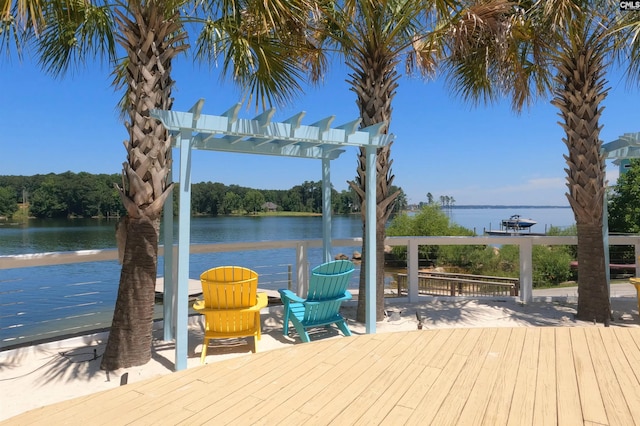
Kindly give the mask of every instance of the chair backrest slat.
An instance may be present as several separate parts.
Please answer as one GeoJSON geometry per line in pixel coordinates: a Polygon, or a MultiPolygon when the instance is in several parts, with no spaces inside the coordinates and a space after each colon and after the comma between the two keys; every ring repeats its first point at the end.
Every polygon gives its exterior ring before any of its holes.
{"type": "Polygon", "coordinates": [[[347,290],[350,278],[354,270],[353,262],[345,260],[339,260],[319,265],[312,270],[307,297],[308,301],[317,301],[331,299],[341,296],[347,290]]]}
{"type": "Polygon", "coordinates": [[[210,269],[201,274],[201,280],[205,305],[208,308],[222,309],[243,308],[255,305],[258,283],[258,274],[254,271],[247,268],[235,266],[223,266],[210,269]]]}

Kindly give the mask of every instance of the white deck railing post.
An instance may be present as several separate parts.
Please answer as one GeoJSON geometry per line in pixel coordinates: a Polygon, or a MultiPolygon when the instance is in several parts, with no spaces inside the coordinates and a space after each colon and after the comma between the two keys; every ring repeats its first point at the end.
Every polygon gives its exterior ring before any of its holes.
{"type": "Polygon", "coordinates": [[[308,289],[309,268],[308,253],[308,243],[304,242],[301,242],[296,245],[296,294],[301,297],[305,297],[308,289]]]}
{"type": "Polygon", "coordinates": [[[532,303],[532,289],[533,285],[532,274],[532,250],[533,246],[531,238],[528,238],[518,241],[519,247],[520,279],[520,300],[524,303],[532,303]]]}
{"type": "Polygon", "coordinates": [[[408,261],[407,265],[408,283],[408,296],[409,302],[417,302],[419,295],[419,257],[418,252],[419,246],[417,241],[410,239],[408,245],[408,261]]]}

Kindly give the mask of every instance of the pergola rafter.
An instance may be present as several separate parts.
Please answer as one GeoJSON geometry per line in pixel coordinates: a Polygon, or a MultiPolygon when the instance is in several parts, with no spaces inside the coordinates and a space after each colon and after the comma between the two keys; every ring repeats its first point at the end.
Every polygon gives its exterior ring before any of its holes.
{"type": "MultiPolygon", "coordinates": [[[[161,121],[172,137],[172,147],[179,149],[179,183],[176,187],[180,194],[177,257],[173,256],[173,250],[165,250],[164,293],[164,339],[176,341],[175,368],[181,370],[186,368],[188,342],[187,337],[191,191],[191,166],[192,150],[204,150],[301,158],[321,160],[323,204],[323,258],[325,262],[331,260],[331,206],[330,161],[336,159],[350,147],[365,147],[367,155],[367,170],[375,170],[377,149],[389,144],[393,139],[393,135],[381,134],[384,122],[358,130],[360,119],[332,128],[333,115],[310,125],[301,124],[306,113],[301,112],[281,122],[273,122],[274,109],[267,110],[252,119],[239,118],[241,103],[237,104],[219,116],[201,114],[205,100],[201,99],[188,112],[151,110],[149,115],[161,121]]],[[[366,268],[365,272],[367,301],[366,312],[366,333],[375,333],[376,274],[376,215],[375,172],[366,175],[366,220],[369,225],[364,239],[366,250],[366,268]]],[[[173,206],[171,200],[166,200],[164,214],[164,247],[173,247],[173,206]]],[[[298,286],[302,285],[304,276],[298,275],[298,286]]]]}

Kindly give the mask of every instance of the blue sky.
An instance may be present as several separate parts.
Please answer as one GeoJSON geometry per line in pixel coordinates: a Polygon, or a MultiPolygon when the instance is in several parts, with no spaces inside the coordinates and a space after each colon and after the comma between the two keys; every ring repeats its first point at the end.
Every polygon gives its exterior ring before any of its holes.
{"type": "MultiPolygon", "coordinates": [[[[444,195],[453,197],[457,205],[484,204],[568,205],[566,197],[563,132],[558,123],[557,110],[545,99],[518,115],[512,112],[508,100],[497,105],[474,107],[450,95],[441,80],[431,81],[403,76],[393,103],[393,116],[390,128],[396,138],[392,150],[394,183],[404,189],[410,203],[425,201],[428,191],[437,198],[444,195]]],[[[1,136],[0,175],[27,175],[66,172],[119,173],[127,155],[122,142],[127,136],[116,108],[120,96],[110,85],[110,71],[106,67],[90,66],[58,79],[43,74],[33,61],[2,58],[0,72],[4,81],[0,108],[1,136]]],[[[321,164],[314,160],[196,151],[192,170],[193,182],[211,181],[263,189],[288,189],[305,181],[321,180],[321,164]]],[[[284,120],[300,111],[307,111],[302,123],[308,125],[328,116],[335,115],[334,127],[358,118],[355,96],[345,81],[348,69],[337,62],[322,86],[309,88],[288,106],[277,110],[274,121],[284,120]]],[[[181,57],[174,65],[174,110],[187,111],[200,97],[205,99],[204,114],[219,115],[240,100],[240,91],[227,82],[220,81],[216,70],[192,64],[189,58],[181,57]]],[[[609,75],[611,90],[604,102],[602,141],[609,142],[626,133],[639,131],[637,117],[638,90],[628,88],[619,74],[609,75]]],[[[332,184],[339,191],[347,188],[347,180],[354,179],[356,166],[356,148],[349,148],[331,167],[332,184]]],[[[251,118],[260,113],[252,107],[242,109],[240,117],[251,118]]],[[[615,182],[618,168],[608,164],[608,181],[615,182]]]]}

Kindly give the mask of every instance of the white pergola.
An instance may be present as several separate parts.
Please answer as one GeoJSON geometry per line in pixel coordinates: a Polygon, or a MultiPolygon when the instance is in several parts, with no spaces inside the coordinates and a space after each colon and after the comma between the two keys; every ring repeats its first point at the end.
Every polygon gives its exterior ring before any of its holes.
{"type": "Polygon", "coordinates": [[[382,123],[359,130],[360,119],[335,127],[330,127],[335,117],[331,116],[310,125],[301,125],[305,113],[301,112],[282,122],[271,122],[276,110],[270,109],[251,119],[239,119],[240,102],[219,116],[201,114],[205,100],[201,99],[187,112],[159,110],[150,111],[151,116],[161,121],[172,136],[172,147],[177,148],[179,153],[179,181],[175,189],[179,192],[179,213],[177,255],[167,247],[173,247],[173,206],[170,198],[164,205],[164,340],[175,340],[175,370],[186,370],[188,341],[188,298],[191,192],[191,162],[193,150],[205,150],[292,157],[321,160],[323,203],[323,261],[331,261],[331,206],[330,161],[339,157],[347,147],[364,147],[366,151],[366,203],[364,207],[368,225],[364,237],[366,260],[366,333],[375,333],[376,312],[376,195],[375,191],[376,171],[376,150],[393,141],[393,135],[381,134],[382,123]]]}
{"type": "Polygon", "coordinates": [[[624,166],[623,160],[628,160],[632,158],[640,158],[640,132],[635,133],[625,133],[615,140],[602,145],[602,150],[606,158],[607,159],[614,159],[614,164],[618,164],[620,167],[620,171],[623,172],[624,166]]]}
{"type": "MultiPolygon", "coordinates": [[[[625,164],[631,158],[640,158],[640,133],[626,133],[615,140],[607,143],[602,144],[601,151],[605,159],[614,160],[614,164],[618,164],[621,174],[625,164]]],[[[606,248],[605,253],[605,265],[608,265],[610,261],[608,248],[609,244],[608,209],[607,193],[605,192],[603,206],[603,240],[606,248]]],[[[610,293],[610,270],[606,267],[606,275],[607,285],[610,293]]]]}

